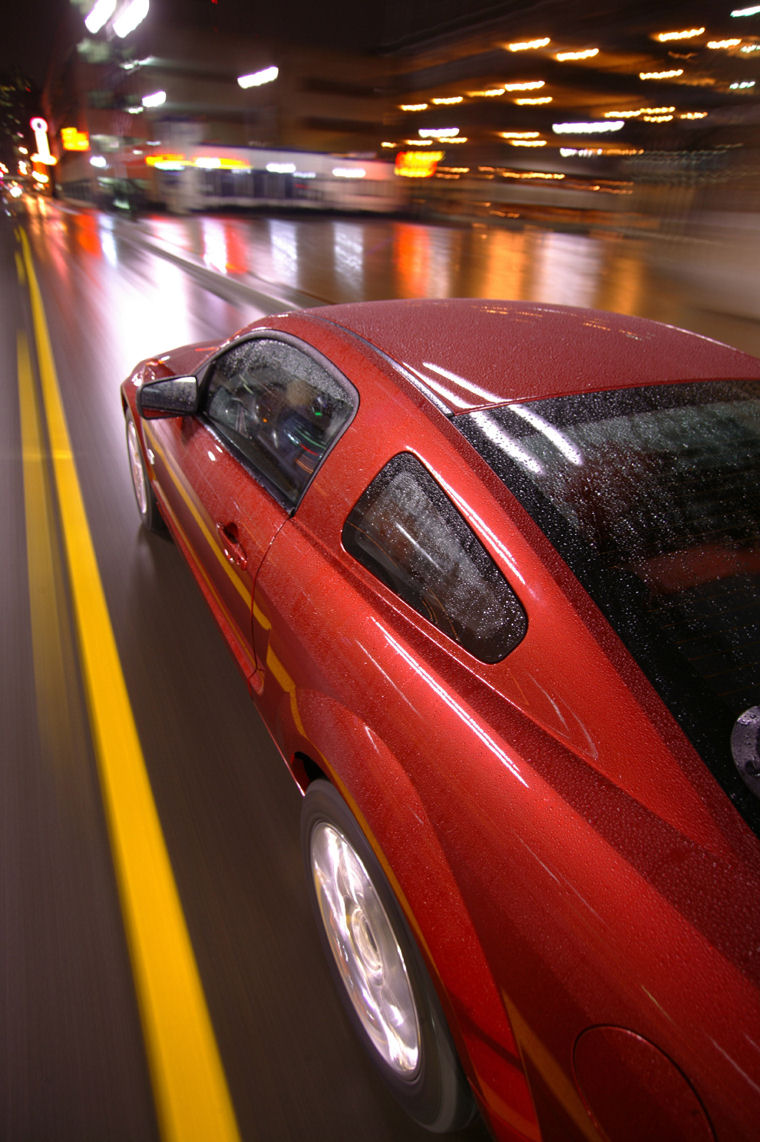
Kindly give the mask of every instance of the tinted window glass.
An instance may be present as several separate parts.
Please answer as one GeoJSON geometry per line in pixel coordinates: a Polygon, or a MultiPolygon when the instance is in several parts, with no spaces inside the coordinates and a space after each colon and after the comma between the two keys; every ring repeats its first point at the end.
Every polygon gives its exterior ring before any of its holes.
{"type": "Polygon", "coordinates": [[[576,395],[470,413],[454,418],[458,426],[535,518],[628,645],[694,741],[736,797],[729,745],[733,723],[759,699],[760,669],[760,386],[755,382],[713,383],[658,386],[576,395]]]}
{"type": "Polygon", "coordinates": [[[295,505],[322,459],[350,419],[355,407],[355,392],[320,364],[289,344],[266,339],[252,339],[232,347],[214,362],[204,390],[204,414],[282,500],[290,506],[295,505]]]}
{"type": "Polygon", "coordinates": [[[522,639],[527,625],[523,609],[493,560],[423,465],[409,454],[401,454],[389,462],[357,503],[344,526],[343,538],[346,549],[419,613],[481,661],[494,662],[504,657],[522,639]]]}

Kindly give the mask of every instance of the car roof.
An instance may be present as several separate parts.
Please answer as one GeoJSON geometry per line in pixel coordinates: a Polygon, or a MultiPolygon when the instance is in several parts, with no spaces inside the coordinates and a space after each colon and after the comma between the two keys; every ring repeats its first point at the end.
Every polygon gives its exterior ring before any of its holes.
{"type": "Polygon", "coordinates": [[[369,301],[307,310],[308,318],[331,322],[359,336],[405,368],[412,381],[446,412],[452,414],[509,402],[652,383],[760,377],[760,360],[705,337],[650,320],[581,308],[513,301],[469,299],[369,301]]]}

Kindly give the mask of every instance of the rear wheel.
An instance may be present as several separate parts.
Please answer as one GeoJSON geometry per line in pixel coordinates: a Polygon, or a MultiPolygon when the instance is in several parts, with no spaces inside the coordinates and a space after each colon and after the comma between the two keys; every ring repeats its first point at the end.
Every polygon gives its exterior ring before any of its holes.
{"type": "Polygon", "coordinates": [[[473,1117],[474,1103],[454,1049],[439,1000],[400,907],[374,853],[343,799],[329,782],[319,779],[308,788],[302,807],[302,846],[309,877],[310,893],[331,970],[346,1011],[374,1063],[405,1110],[424,1127],[438,1134],[462,1128],[473,1117]]]}
{"type": "Polygon", "coordinates": [[[126,413],[126,436],[131,478],[136,502],[143,526],[149,531],[160,532],[164,530],[164,526],[145,466],[137,430],[131,412],[126,413]]]}

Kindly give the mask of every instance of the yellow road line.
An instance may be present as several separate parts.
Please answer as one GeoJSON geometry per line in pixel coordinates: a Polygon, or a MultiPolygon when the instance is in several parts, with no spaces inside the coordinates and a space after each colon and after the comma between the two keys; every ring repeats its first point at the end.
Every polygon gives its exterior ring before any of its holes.
{"type": "Polygon", "coordinates": [[[68,629],[64,630],[61,617],[67,613],[68,588],[63,580],[55,535],[53,495],[49,480],[49,463],[43,435],[41,415],[26,333],[19,331],[17,337],[17,363],[25,516],[34,525],[26,527],[27,572],[29,588],[31,639],[39,734],[47,755],[59,761],[81,748],[82,732],[75,703],[70,702],[70,681],[76,662],[68,629]]]}
{"type": "Polygon", "coordinates": [[[238,1142],[239,1133],[149,782],[128,697],[87,522],[58,385],[42,301],[26,235],[19,231],[31,302],[43,398],[71,582],[90,717],[123,912],[162,1138],[167,1142],[238,1142]]]}
{"type": "MultiPolygon", "coordinates": [[[[42,701],[55,698],[43,681],[43,674],[52,659],[60,660],[60,649],[57,638],[58,623],[54,608],[55,602],[50,589],[50,573],[55,564],[53,552],[53,522],[49,493],[45,476],[45,459],[37,395],[34,388],[28,342],[25,334],[19,332],[17,338],[17,360],[25,513],[28,524],[34,521],[34,526],[26,527],[27,570],[31,602],[31,626],[33,661],[37,694],[42,701]]],[[[65,694],[58,694],[58,699],[65,701],[65,694]]]]}

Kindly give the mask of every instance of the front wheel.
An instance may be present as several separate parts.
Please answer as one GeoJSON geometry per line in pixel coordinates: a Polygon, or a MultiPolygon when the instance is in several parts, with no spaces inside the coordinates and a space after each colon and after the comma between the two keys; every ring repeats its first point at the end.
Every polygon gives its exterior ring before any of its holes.
{"type": "Polygon", "coordinates": [[[126,415],[126,439],[131,478],[136,502],[143,526],[149,531],[161,532],[165,529],[145,466],[138,434],[132,414],[128,411],[126,415]]]}
{"type": "Polygon", "coordinates": [[[311,784],[303,801],[301,834],[312,902],[331,969],[346,1011],[374,1063],[405,1110],[421,1125],[438,1134],[463,1128],[474,1114],[473,1100],[455,1052],[439,1000],[400,907],[378,861],[351,812],[335,788],[323,779],[311,784]]]}

